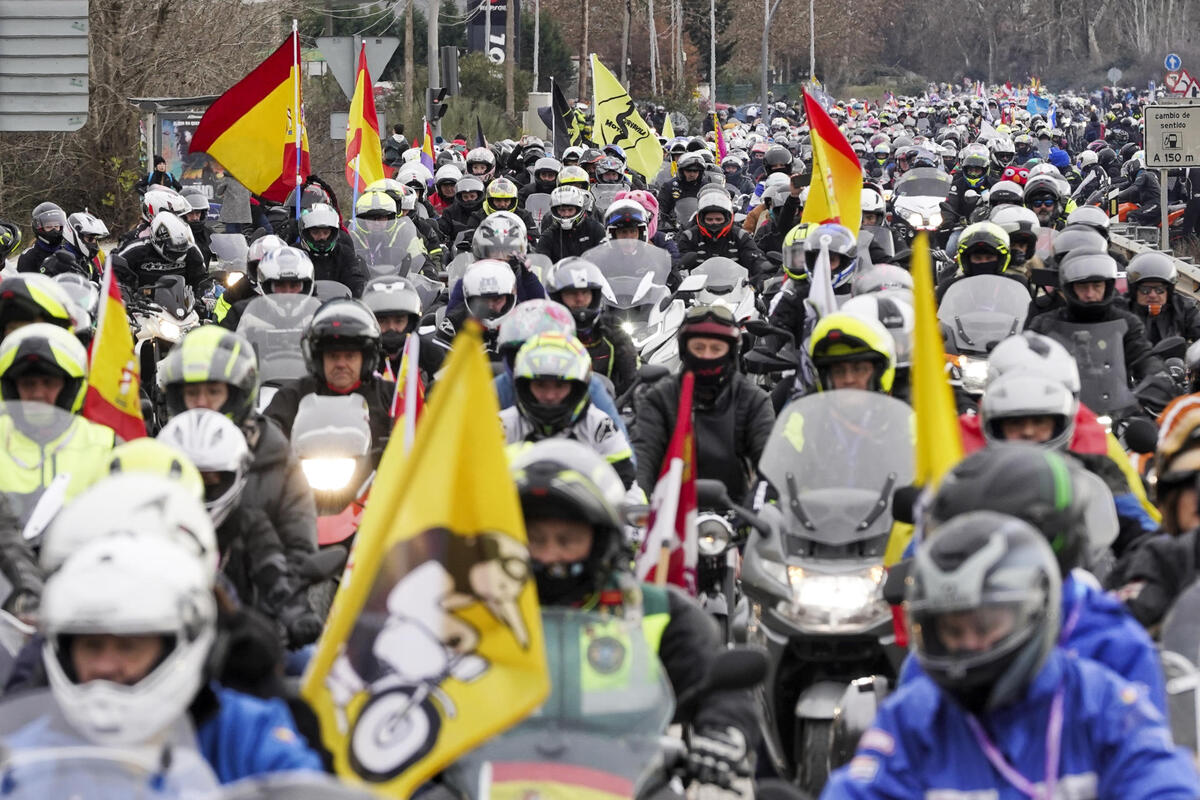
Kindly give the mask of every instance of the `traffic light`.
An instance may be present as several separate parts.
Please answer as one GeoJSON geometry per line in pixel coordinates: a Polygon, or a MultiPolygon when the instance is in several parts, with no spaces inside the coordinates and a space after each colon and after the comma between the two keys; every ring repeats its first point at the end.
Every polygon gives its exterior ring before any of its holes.
{"type": "Polygon", "coordinates": [[[436,122],[442,118],[448,109],[446,102],[445,103],[448,92],[447,88],[439,88],[429,87],[426,93],[427,117],[431,124],[436,122]]]}

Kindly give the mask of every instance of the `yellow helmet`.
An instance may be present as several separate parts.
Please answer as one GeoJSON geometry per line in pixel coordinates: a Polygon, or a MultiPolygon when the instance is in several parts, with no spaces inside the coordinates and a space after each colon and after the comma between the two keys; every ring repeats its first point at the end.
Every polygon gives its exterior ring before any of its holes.
{"type": "Polygon", "coordinates": [[[110,452],[109,470],[111,474],[130,474],[143,475],[148,474],[167,478],[177,482],[200,502],[204,501],[204,483],[199,471],[186,456],[174,448],[153,438],[143,437],[119,445],[110,452]]]}
{"type": "Polygon", "coordinates": [[[870,390],[891,393],[895,372],[894,342],[888,330],[878,320],[864,319],[844,312],[835,312],[824,317],[818,322],[811,335],[809,345],[809,354],[818,373],[819,389],[825,391],[834,389],[831,370],[834,364],[867,360],[874,365],[870,386],[870,390]]]}
{"type": "Polygon", "coordinates": [[[515,183],[507,178],[499,177],[488,183],[485,194],[484,210],[487,215],[499,211],[514,211],[518,204],[518,189],[515,183]],[[504,205],[498,205],[496,201],[503,201],[504,205]]]}
{"type": "Polygon", "coordinates": [[[810,223],[800,223],[792,228],[784,238],[782,251],[783,255],[783,267],[786,274],[794,280],[808,280],[805,240],[814,226],[810,223]]]}
{"type": "Polygon", "coordinates": [[[29,374],[51,375],[63,378],[64,382],[54,404],[70,412],[78,412],[83,404],[87,389],[88,360],[86,350],[76,337],[65,329],[49,323],[33,323],[20,328],[7,336],[0,345],[0,400],[15,401],[20,400],[16,382],[19,377],[29,374]]]}

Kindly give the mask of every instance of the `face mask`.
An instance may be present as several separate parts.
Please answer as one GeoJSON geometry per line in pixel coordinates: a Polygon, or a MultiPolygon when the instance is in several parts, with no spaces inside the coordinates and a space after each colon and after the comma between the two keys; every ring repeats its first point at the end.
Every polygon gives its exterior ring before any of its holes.
{"type": "Polygon", "coordinates": [[[43,239],[46,243],[52,246],[58,246],[63,240],[63,234],[61,230],[46,230],[39,233],[39,238],[43,239]]]}
{"type": "Polygon", "coordinates": [[[401,352],[404,346],[407,336],[407,332],[403,332],[392,330],[382,332],[380,339],[381,346],[384,352],[391,355],[401,352]]]}
{"type": "Polygon", "coordinates": [[[712,359],[699,358],[690,353],[685,346],[681,346],[680,351],[681,360],[686,368],[694,373],[696,383],[701,386],[719,386],[725,383],[734,370],[732,352],[720,358],[712,359]]]}
{"type": "Polygon", "coordinates": [[[532,561],[532,568],[538,592],[539,601],[544,605],[570,605],[584,600],[590,591],[589,582],[586,577],[586,561],[579,561],[567,563],[544,564],[537,561],[532,561]]]}

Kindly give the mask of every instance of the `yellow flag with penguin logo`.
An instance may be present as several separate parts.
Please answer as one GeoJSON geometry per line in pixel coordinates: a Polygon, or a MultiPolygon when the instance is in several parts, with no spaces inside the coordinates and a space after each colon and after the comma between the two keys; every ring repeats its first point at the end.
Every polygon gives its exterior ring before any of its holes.
{"type": "Polygon", "coordinates": [[[339,590],[329,621],[303,680],[302,693],[318,716],[338,776],[367,785],[382,795],[404,798],[464,753],[523,719],[546,699],[549,686],[540,617],[517,492],[509,474],[496,397],[479,327],[473,324],[458,336],[406,457],[401,437],[393,437],[385,450],[357,538],[353,568],[339,590]]]}
{"type": "Polygon", "coordinates": [[[652,128],[637,111],[628,93],[612,73],[592,53],[591,62],[593,78],[594,112],[593,137],[600,147],[610,144],[618,145],[624,150],[629,168],[639,173],[648,181],[655,179],[663,164],[663,150],[652,128]]]}

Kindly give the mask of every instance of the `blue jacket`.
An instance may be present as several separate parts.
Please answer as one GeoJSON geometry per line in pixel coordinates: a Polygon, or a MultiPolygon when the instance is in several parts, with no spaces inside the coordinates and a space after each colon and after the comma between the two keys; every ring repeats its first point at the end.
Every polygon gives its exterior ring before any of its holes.
{"type": "MultiPolygon", "coordinates": [[[[1164,718],[1139,689],[1093,661],[1073,657],[1056,648],[1020,702],[987,714],[981,721],[999,749],[1026,779],[1040,784],[1045,776],[1045,740],[1052,697],[1060,684],[1064,687],[1064,717],[1058,784],[1059,796],[1120,800],[1194,800],[1200,793],[1200,782],[1190,756],[1174,746],[1164,718]]],[[[905,683],[883,703],[871,729],[864,733],[854,759],[832,775],[821,796],[822,800],[913,799],[939,796],[1020,800],[1029,800],[990,765],[967,724],[965,711],[924,674],[905,683]]]]}
{"type": "MultiPolygon", "coordinates": [[[[1161,713],[1166,714],[1166,694],[1163,674],[1156,649],[1145,629],[1136,621],[1123,604],[1111,596],[1069,575],[1063,582],[1062,621],[1070,620],[1074,608],[1080,608],[1077,621],[1069,637],[1059,645],[1074,655],[1095,661],[1107,667],[1125,680],[1144,686],[1149,699],[1161,713]]],[[[902,685],[913,677],[923,674],[915,658],[910,655],[903,665],[900,678],[902,685]]]]}
{"type": "Polygon", "coordinates": [[[199,749],[223,785],[240,779],[270,773],[302,770],[322,771],[322,761],[297,731],[290,711],[281,699],[265,700],[212,684],[219,703],[219,709],[198,726],[196,736],[199,749]]]}
{"type": "MultiPolygon", "coordinates": [[[[590,399],[592,404],[611,418],[620,432],[628,439],[629,435],[620,414],[616,408],[614,400],[609,394],[602,380],[596,375],[592,375],[589,390],[590,399]]],[[[516,403],[514,382],[511,372],[506,371],[494,378],[494,384],[501,409],[512,407],[516,403]]]]}

